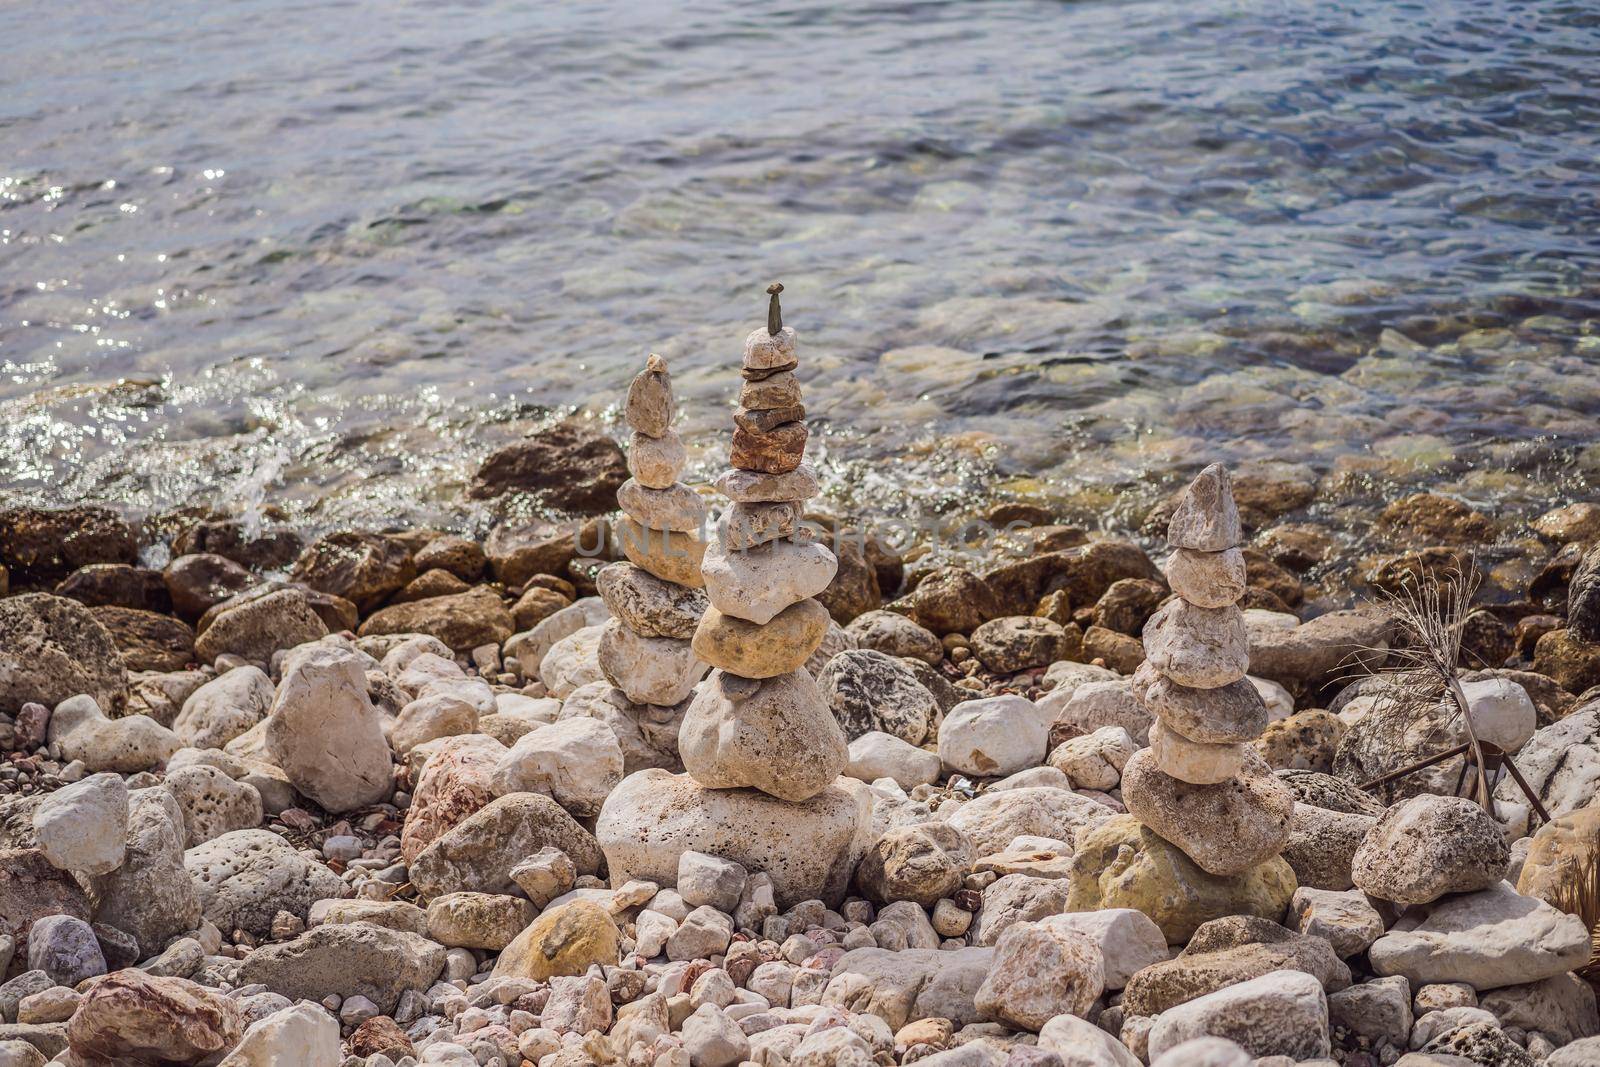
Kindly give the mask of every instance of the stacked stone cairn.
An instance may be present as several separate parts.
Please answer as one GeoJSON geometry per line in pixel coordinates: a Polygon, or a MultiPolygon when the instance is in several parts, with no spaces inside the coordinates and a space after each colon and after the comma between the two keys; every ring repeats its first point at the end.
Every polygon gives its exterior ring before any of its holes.
{"type": "Polygon", "coordinates": [[[847,742],[822,693],[804,665],[828,632],[830,614],[815,597],[829,586],[838,564],[828,546],[805,538],[801,508],[818,490],[816,474],[803,460],[808,435],[798,382],[795,331],[782,325],[778,296],[782,285],[771,286],[768,324],[746,337],[742,363],[742,386],[731,455],[732,467],[715,484],[733,503],[720,517],[705,551],[701,570],[710,604],[693,636],[694,655],[714,668],[690,705],[680,732],[679,748],[686,771],[701,785],[713,789],[751,787],[783,800],[797,802],[814,797],[832,784],[848,762],[847,742]]]}
{"type": "Polygon", "coordinates": [[[633,703],[671,707],[685,701],[708,668],[695,655],[690,642],[706,604],[699,568],[707,510],[700,493],[678,480],[687,455],[672,425],[675,408],[668,365],[659,355],[652,354],[629,388],[624,417],[632,430],[628,460],[631,477],[616,494],[623,514],[618,525],[618,539],[628,562],[611,563],[597,575],[597,587],[612,615],[601,634],[598,663],[605,677],[633,703]]]}
{"type": "Polygon", "coordinates": [[[1174,551],[1165,571],[1174,597],[1150,618],[1142,634],[1147,658],[1134,676],[1134,690],[1154,716],[1149,747],[1135,754],[1124,769],[1122,787],[1125,807],[1155,833],[1176,846],[1208,873],[1225,877],[1241,875],[1280,854],[1288,840],[1294,797],[1249,744],[1265,730],[1269,716],[1260,695],[1248,677],[1249,653],[1245,623],[1237,602],[1246,589],[1246,565],[1241,550],[1242,528],[1226,468],[1214,463],[1199,474],[1183,494],[1169,524],[1168,539],[1174,551]]]}

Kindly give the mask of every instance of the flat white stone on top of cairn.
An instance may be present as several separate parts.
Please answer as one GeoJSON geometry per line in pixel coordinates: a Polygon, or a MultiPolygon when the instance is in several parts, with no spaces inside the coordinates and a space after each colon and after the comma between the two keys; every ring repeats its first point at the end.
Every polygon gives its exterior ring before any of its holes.
{"type": "Polygon", "coordinates": [[[848,763],[847,740],[804,664],[828,633],[829,613],[814,597],[826,589],[837,569],[837,560],[825,544],[795,539],[804,502],[818,490],[815,474],[803,462],[807,436],[800,390],[793,373],[797,363],[795,330],[782,326],[778,295],[782,285],[770,286],[768,325],[747,337],[742,364],[742,388],[731,455],[732,469],[718,479],[718,488],[733,501],[706,548],[701,570],[710,604],[691,642],[697,657],[715,668],[690,704],[678,740],[685,771],[700,785],[715,789],[750,787],[787,801],[805,801],[829,787],[848,763]]]}
{"type": "Polygon", "coordinates": [[[1134,690],[1157,720],[1150,732],[1150,747],[1135,754],[1123,771],[1122,788],[1125,807],[1155,833],[1174,844],[1204,870],[1218,876],[1239,875],[1279,854],[1287,842],[1294,803],[1293,796],[1248,743],[1263,732],[1269,717],[1260,696],[1246,677],[1249,663],[1247,634],[1238,602],[1245,589],[1242,527],[1226,469],[1215,463],[1202,471],[1185,491],[1169,524],[1168,538],[1175,551],[1165,570],[1175,596],[1147,622],[1143,635],[1147,658],[1134,677],[1134,690]]]}
{"type": "Polygon", "coordinates": [[[668,364],[659,355],[651,354],[643,371],[630,384],[624,416],[632,431],[629,453],[630,478],[617,493],[623,516],[616,532],[627,561],[609,564],[597,575],[597,586],[613,617],[603,629],[597,654],[601,671],[632,703],[671,706],[684,702],[708,669],[694,654],[689,640],[708,602],[699,587],[699,563],[705,547],[698,537],[707,512],[699,493],[677,480],[685,462],[684,450],[672,426],[675,410],[668,364]]]}

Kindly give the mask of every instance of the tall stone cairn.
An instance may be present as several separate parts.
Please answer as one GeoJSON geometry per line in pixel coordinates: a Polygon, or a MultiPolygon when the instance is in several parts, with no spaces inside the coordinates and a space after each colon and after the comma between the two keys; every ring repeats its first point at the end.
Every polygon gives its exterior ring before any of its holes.
{"type": "Polygon", "coordinates": [[[606,678],[635,704],[673,706],[685,701],[708,668],[694,654],[690,641],[707,604],[700,572],[707,507],[699,493],[678,480],[687,456],[673,425],[675,406],[667,363],[654,353],[629,388],[624,416],[632,431],[628,460],[631,477],[616,494],[623,515],[616,532],[627,561],[609,564],[597,575],[597,587],[613,617],[604,625],[598,650],[599,665],[606,678]]]}
{"type": "Polygon", "coordinates": [[[1149,747],[1138,752],[1124,769],[1122,792],[1127,810],[1214,876],[1237,876],[1278,855],[1287,843],[1295,800],[1249,743],[1268,725],[1267,709],[1248,678],[1249,654],[1246,627],[1237,603],[1247,587],[1241,523],[1226,468],[1215,463],[1201,472],[1185,491],[1169,524],[1168,539],[1174,550],[1165,572],[1175,597],[1150,618],[1142,633],[1147,658],[1133,677],[1134,690],[1154,716],[1149,747]]]}
{"type": "Polygon", "coordinates": [[[782,285],[772,285],[767,326],[753,331],[745,340],[730,469],[717,479],[716,486],[730,501],[705,549],[701,570],[710,604],[693,635],[692,648],[699,659],[715,668],[692,700],[678,737],[685,770],[701,785],[713,789],[750,787],[786,801],[805,801],[831,785],[848,762],[847,742],[823,695],[803,665],[821,643],[829,628],[829,613],[815,597],[829,586],[838,564],[829,547],[803,538],[802,505],[819,490],[815,471],[803,462],[807,431],[798,380],[795,330],[782,325],[778,296],[782,285]]]}

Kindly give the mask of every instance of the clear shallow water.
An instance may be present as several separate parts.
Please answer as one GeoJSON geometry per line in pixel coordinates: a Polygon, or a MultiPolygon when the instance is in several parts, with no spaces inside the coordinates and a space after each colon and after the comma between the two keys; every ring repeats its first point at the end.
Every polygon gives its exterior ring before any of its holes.
{"type": "Polygon", "coordinates": [[[765,283],[785,281],[787,320],[799,329],[814,439],[838,504],[967,510],[994,496],[1043,497],[1077,518],[1125,525],[1180,474],[1212,459],[1287,465],[1356,517],[1399,487],[1421,482],[1513,511],[1585,496],[1600,479],[1600,79],[1600,14],[1586,2],[1446,4],[1214,3],[347,4],[244,1],[147,6],[76,3],[11,6],[0,103],[0,492],[47,501],[112,499],[153,511],[204,501],[249,511],[272,499],[308,523],[477,523],[459,489],[486,451],[555,415],[581,409],[613,428],[624,385],[651,349],[669,356],[700,472],[721,463],[742,335],[762,321],[765,283]]]}

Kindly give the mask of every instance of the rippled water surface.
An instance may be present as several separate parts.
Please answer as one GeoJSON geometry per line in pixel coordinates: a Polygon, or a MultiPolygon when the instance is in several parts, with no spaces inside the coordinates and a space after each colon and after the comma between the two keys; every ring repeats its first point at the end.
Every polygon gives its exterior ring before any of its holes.
{"type": "Polygon", "coordinates": [[[1356,502],[1424,482],[1489,506],[1530,507],[1586,495],[1600,475],[1600,14],[1592,3],[837,3],[295,3],[279,0],[119,5],[70,1],[9,6],[0,99],[0,488],[43,500],[114,499],[153,511],[203,499],[245,509],[279,499],[309,522],[472,522],[459,488],[489,448],[574,408],[617,430],[616,401],[650,349],[671,359],[701,473],[721,462],[742,335],[762,320],[764,284],[784,280],[788,321],[800,330],[814,438],[840,505],[881,499],[886,484],[935,509],[1019,494],[1054,499],[1065,511],[1125,521],[1181,473],[1210,458],[1285,463],[1356,502]]]}

